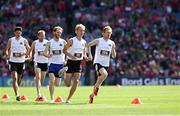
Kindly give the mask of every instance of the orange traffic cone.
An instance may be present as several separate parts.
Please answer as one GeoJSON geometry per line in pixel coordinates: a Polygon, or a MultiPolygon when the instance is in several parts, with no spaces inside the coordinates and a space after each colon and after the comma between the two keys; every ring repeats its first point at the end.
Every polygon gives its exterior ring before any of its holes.
{"type": "Polygon", "coordinates": [[[23,95],[23,97],[22,95],[20,99],[23,101],[27,101],[28,100],[27,96],[23,95]]]}
{"type": "Polygon", "coordinates": [[[56,103],[60,103],[65,101],[61,98],[63,97],[57,97],[55,100],[56,103]]]}
{"type": "Polygon", "coordinates": [[[8,94],[5,93],[2,97],[2,99],[5,99],[6,100],[11,98],[9,97],[8,94]]]}
{"type": "Polygon", "coordinates": [[[138,98],[134,98],[132,102],[130,103],[133,104],[142,104],[142,101],[138,98]]]}

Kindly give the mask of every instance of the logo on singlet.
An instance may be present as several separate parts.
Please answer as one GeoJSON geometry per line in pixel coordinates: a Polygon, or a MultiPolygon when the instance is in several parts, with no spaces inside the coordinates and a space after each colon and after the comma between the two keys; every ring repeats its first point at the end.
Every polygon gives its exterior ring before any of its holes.
{"type": "Polygon", "coordinates": [[[83,48],[85,45],[83,42],[82,44],[83,48]]]}

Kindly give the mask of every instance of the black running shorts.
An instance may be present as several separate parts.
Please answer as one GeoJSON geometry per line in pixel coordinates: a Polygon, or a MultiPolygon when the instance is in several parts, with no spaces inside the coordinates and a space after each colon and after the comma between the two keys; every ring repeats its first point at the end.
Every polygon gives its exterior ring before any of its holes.
{"type": "Polygon", "coordinates": [[[42,69],[40,70],[43,71],[47,71],[48,67],[48,63],[35,63],[35,67],[38,68],[42,69]]]}
{"type": "Polygon", "coordinates": [[[76,60],[78,61],[73,60],[69,60],[68,58],[67,64],[68,70],[67,69],[66,73],[80,73],[82,71],[81,60],[76,60]]]}
{"type": "Polygon", "coordinates": [[[9,68],[11,71],[15,71],[19,74],[23,74],[23,72],[25,68],[25,63],[19,63],[13,62],[9,62],[9,68]]]}
{"type": "Polygon", "coordinates": [[[97,75],[100,76],[99,70],[102,68],[104,68],[107,72],[109,67],[102,66],[101,64],[97,63],[94,64],[94,65],[97,75]]]}

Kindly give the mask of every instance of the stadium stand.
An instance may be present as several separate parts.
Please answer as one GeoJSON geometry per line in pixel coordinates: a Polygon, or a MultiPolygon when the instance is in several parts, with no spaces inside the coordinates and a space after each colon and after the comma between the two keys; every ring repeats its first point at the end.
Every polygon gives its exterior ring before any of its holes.
{"type": "MultiPolygon", "coordinates": [[[[63,37],[66,38],[70,35],[73,35],[74,26],[78,23],[83,23],[87,28],[85,38],[88,42],[95,38],[101,36],[101,30],[103,26],[110,25],[113,29],[113,41],[115,41],[117,48],[117,58],[111,60],[111,64],[109,72],[109,77],[130,76],[128,77],[138,76],[145,77],[180,76],[180,21],[179,23],[180,15],[180,2],[177,0],[105,0],[31,0],[1,0],[0,3],[0,64],[0,76],[5,76],[10,74],[6,63],[4,49],[7,43],[7,41],[13,34],[13,30],[16,25],[21,25],[23,28],[23,36],[27,38],[30,44],[34,40],[36,39],[36,34],[38,29],[45,29],[47,38],[49,40],[52,35],[51,31],[54,25],[61,25],[64,29],[63,37]]],[[[33,70],[33,63],[27,63],[31,65],[27,65],[28,70],[25,71],[25,75],[34,75],[33,70]]]]}

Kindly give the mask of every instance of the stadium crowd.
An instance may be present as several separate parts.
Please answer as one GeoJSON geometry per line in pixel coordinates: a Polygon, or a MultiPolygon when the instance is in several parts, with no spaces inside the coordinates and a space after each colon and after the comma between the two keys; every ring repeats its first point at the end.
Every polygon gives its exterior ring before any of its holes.
{"type": "MultiPolygon", "coordinates": [[[[64,28],[63,38],[69,38],[73,33],[74,27],[77,23],[81,23],[85,25],[87,29],[84,39],[88,42],[101,36],[102,27],[109,24],[113,29],[113,33],[112,40],[115,41],[117,48],[117,58],[111,60],[111,65],[109,69],[109,76],[113,77],[128,76],[132,77],[135,76],[149,77],[170,76],[180,76],[180,11],[180,2],[177,0],[103,0],[30,0],[1,0],[0,3],[0,65],[0,76],[5,76],[10,74],[5,59],[5,47],[9,38],[13,36],[13,29],[17,24],[23,26],[23,36],[28,39],[29,43],[31,44],[33,40],[37,39],[36,36],[38,29],[45,29],[47,39],[52,38],[52,28],[56,25],[60,25],[64,28]]],[[[32,65],[27,65],[28,70],[25,71],[25,75],[34,75],[33,70],[32,62],[28,62],[32,65]]]]}

